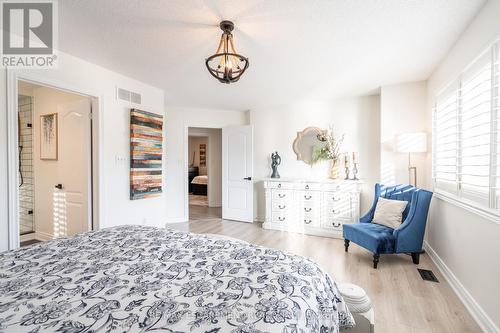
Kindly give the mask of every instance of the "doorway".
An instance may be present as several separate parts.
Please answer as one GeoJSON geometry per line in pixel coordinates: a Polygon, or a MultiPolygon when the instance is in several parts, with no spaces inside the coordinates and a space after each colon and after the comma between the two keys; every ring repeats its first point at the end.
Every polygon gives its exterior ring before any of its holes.
{"type": "Polygon", "coordinates": [[[184,148],[185,174],[184,208],[186,220],[193,221],[207,219],[230,220],[253,223],[254,207],[253,203],[254,197],[253,162],[253,127],[249,125],[233,125],[222,127],[198,127],[186,125],[185,130],[184,148]],[[196,152],[193,160],[193,154],[189,149],[189,137],[208,137],[206,152],[207,166],[207,192],[208,208],[190,204],[189,196],[191,192],[190,185],[200,167],[196,168],[196,152]]]}
{"type": "Polygon", "coordinates": [[[18,154],[18,215],[19,237],[21,246],[93,230],[93,163],[92,106],[95,102],[91,97],[21,80],[17,80],[18,123],[17,132],[18,154]]]}
{"type": "Polygon", "coordinates": [[[222,213],[222,130],[217,128],[188,127],[188,186],[189,220],[191,221],[209,219],[221,219],[222,213]]]}

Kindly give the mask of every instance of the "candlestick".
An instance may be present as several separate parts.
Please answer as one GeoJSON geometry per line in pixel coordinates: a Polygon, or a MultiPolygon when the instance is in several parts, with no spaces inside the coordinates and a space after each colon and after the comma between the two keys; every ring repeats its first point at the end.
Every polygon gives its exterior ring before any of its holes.
{"type": "Polygon", "coordinates": [[[353,152],[352,154],[353,158],[353,163],[358,163],[358,154],[357,152],[353,152]]]}
{"type": "Polygon", "coordinates": [[[349,152],[344,154],[344,158],[345,176],[345,180],[349,180],[350,170],[349,152]]]}
{"type": "Polygon", "coordinates": [[[353,176],[352,180],[360,180],[357,178],[358,168],[358,163],[353,163],[353,176]]]}

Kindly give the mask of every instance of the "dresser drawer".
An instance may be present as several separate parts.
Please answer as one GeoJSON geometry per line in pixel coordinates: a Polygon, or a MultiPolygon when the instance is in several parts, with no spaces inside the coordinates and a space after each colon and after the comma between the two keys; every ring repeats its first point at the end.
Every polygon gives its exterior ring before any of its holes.
{"type": "Polygon", "coordinates": [[[265,185],[266,188],[275,189],[290,189],[288,190],[294,189],[294,183],[288,182],[268,181],[265,185]]]}
{"type": "Polygon", "coordinates": [[[325,183],[322,188],[324,192],[334,191],[355,192],[359,193],[361,184],[360,182],[352,181],[340,181],[342,182],[337,182],[325,183]]]}
{"type": "Polygon", "coordinates": [[[301,222],[302,222],[304,226],[314,227],[318,227],[321,225],[319,216],[315,215],[305,215],[298,221],[301,222]]]}
{"type": "Polygon", "coordinates": [[[335,230],[342,231],[342,227],[344,223],[347,223],[347,221],[341,219],[331,218],[326,218],[322,221],[321,226],[321,227],[332,230],[335,230]]]}
{"type": "Polygon", "coordinates": [[[293,196],[293,192],[289,190],[273,189],[272,192],[272,197],[273,201],[276,200],[291,200],[293,196]]]}
{"type": "Polygon", "coordinates": [[[296,198],[297,202],[312,202],[319,203],[320,201],[321,193],[316,191],[297,191],[296,194],[296,198]]]}
{"type": "Polygon", "coordinates": [[[296,190],[303,191],[320,191],[321,189],[321,184],[319,183],[297,183],[295,187],[296,190]]]}
{"type": "Polygon", "coordinates": [[[274,201],[273,199],[272,206],[272,210],[276,212],[283,211],[287,211],[291,209],[291,201],[289,200],[278,200],[274,201]]]}
{"type": "Polygon", "coordinates": [[[353,217],[353,213],[352,206],[350,201],[342,200],[342,201],[334,203],[330,203],[323,206],[323,211],[324,215],[328,218],[341,218],[350,219],[353,217]]]}
{"type": "Polygon", "coordinates": [[[305,216],[306,215],[318,215],[319,217],[321,209],[320,206],[320,205],[315,202],[308,202],[303,204],[303,206],[298,208],[298,212],[305,216]]]}
{"type": "Polygon", "coordinates": [[[273,212],[272,215],[272,221],[273,223],[284,224],[290,224],[291,221],[290,220],[289,215],[285,212],[273,212]]]}
{"type": "Polygon", "coordinates": [[[346,219],[351,219],[352,217],[352,211],[350,210],[337,210],[333,209],[331,210],[327,210],[324,215],[325,215],[326,218],[331,219],[335,219],[339,218],[346,219]]]}
{"type": "Polygon", "coordinates": [[[324,192],[323,197],[323,202],[326,204],[334,203],[339,202],[343,200],[350,200],[350,194],[349,192],[339,191],[334,191],[330,192],[324,192]]]}

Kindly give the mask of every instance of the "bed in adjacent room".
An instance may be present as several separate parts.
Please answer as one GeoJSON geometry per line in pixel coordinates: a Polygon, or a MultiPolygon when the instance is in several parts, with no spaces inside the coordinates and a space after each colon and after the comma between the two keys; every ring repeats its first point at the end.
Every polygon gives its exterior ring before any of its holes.
{"type": "Polygon", "coordinates": [[[335,284],[328,275],[313,262],[303,257],[288,254],[281,251],[227,239],[144,226],[121,226],[87,233],[64,239],[55,240],[0,254],[0,331],[12,332],[45,331],[72,332],[108,331],[125,332],[159,331],[164,332],[253,332],[338,332],[340,328],[352,326],[353,320],[335,284]]]}
{"type": "Polygon", "coordinates": [[[191,182],[192,193],[195,195],[207,195],[208,177],[207,175],[199,175],[195,177],[194,177],[192,181],[191,182]]]}

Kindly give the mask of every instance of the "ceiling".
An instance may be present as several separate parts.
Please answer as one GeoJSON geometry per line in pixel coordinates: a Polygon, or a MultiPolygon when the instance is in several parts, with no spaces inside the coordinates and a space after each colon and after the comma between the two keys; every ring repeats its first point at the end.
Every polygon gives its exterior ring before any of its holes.
{"type": "Polygon", "coordinates": [[[286,104],[304,100],[328,100],[340,97],[375,93],[380,86],[427,79],[478,11],[486,0],[236,0],[217,1],[213,0],[65,0],[59,2],[59,45],[61,50],[165,90],[167,105],[177,106],[242,110],[277,104],[286,104]],[[228,85],[217,82],[206,70],[204,60],[216,50],[221,32],[217,24],[224,19],[233,20],[236,26],[234,33],[236,51],[249,58],[250,66],[239,82],[228,85]]]}

